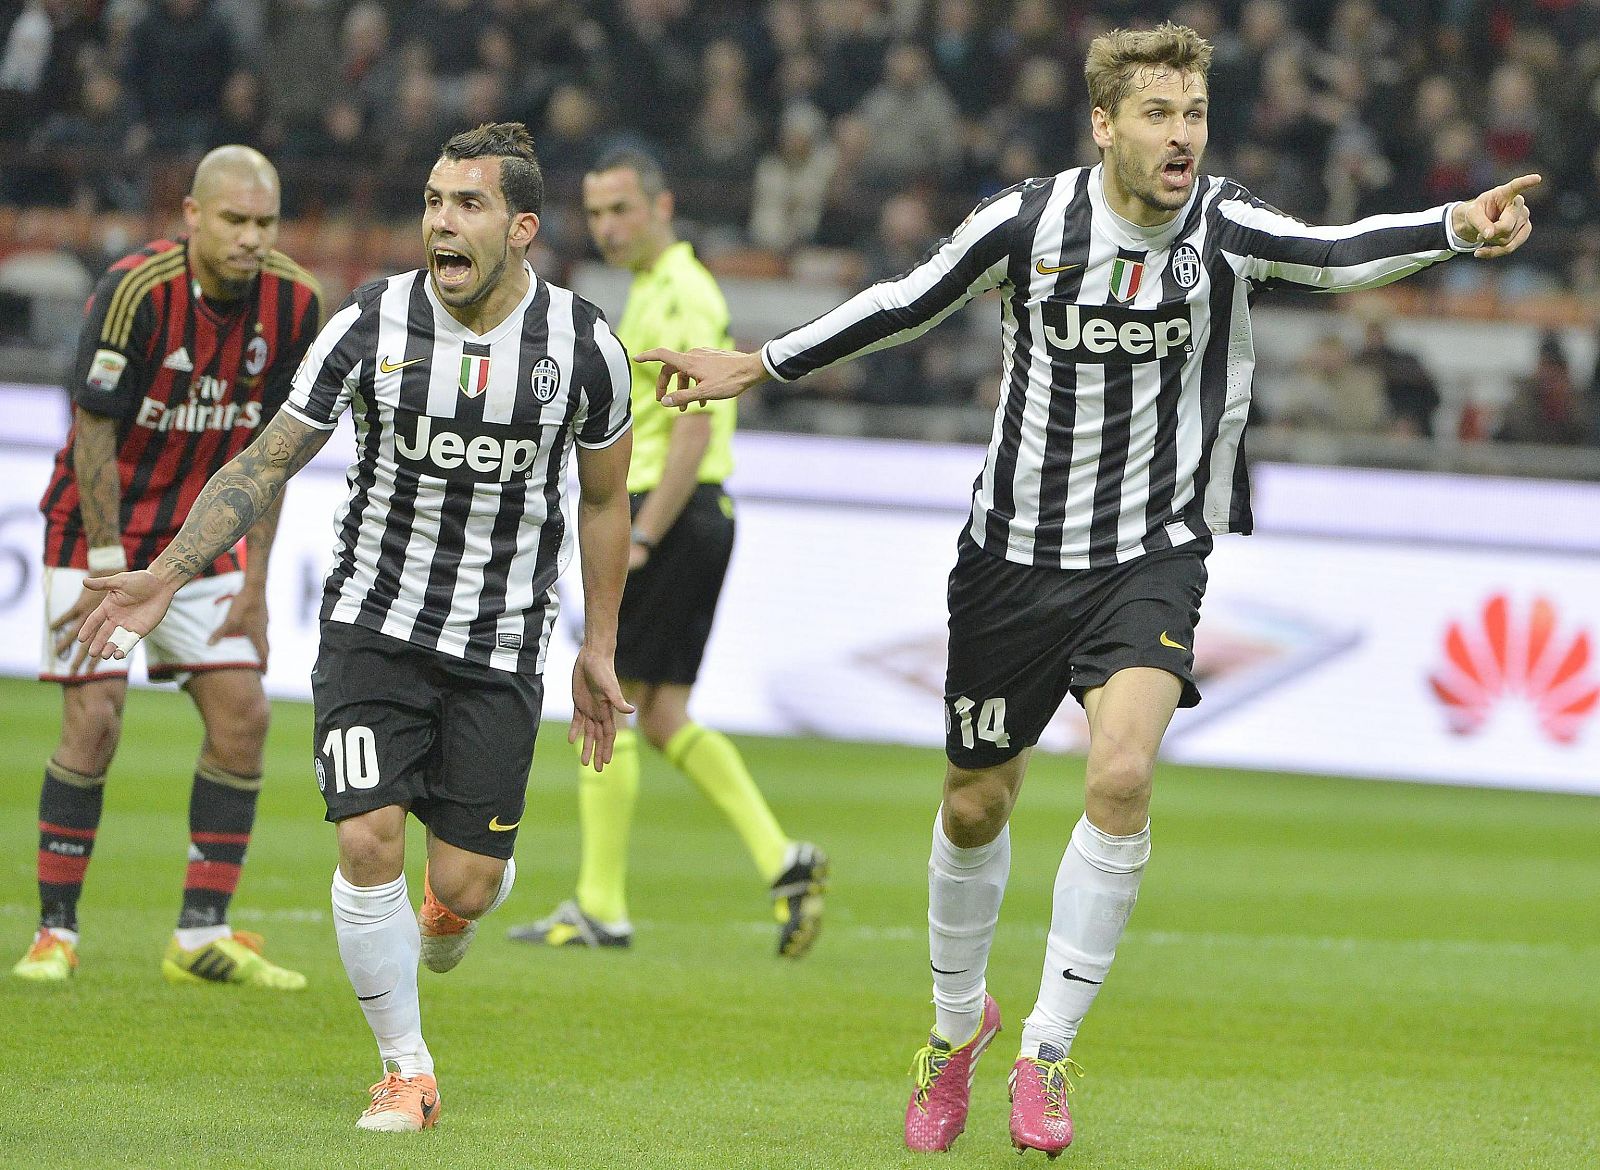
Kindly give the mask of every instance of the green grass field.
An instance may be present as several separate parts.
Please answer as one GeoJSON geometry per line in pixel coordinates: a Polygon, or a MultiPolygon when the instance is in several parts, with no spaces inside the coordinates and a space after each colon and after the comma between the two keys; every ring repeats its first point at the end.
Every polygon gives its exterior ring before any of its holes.
{"type": "MultiPolygon", "coordinates": [[[[0,1062],[11,1090],[0,1132],[0,1165],[52,1167],[774,1167],[1019,1166],[1006,1137],[1005,1073],[1038,982],[1051,880],[1082,795],[1078,760],[1039,757],[1014,824],[1014,868],[989,976],[1008,1029],[979,1070],[970,1126],[950,1156],[913,1157],[899,1144],[907,1064],[931,1021],[924,926],[928,838],[941,768],[938,752],[813,742],[741,740],[786,828],[827,845],[836,875],[822,941],[803,964],[779,962],[763,892],[733,834],[691,788],[656,759],[648,760],[635,837],[632,952],[539,952],[504,941],[504,928],[542,913],[570,890],[576,855],[574,767],[559,733],[542,741],[519,847],[520,884],[456,973],[423,976],[425,1021],[446,1105],[439,1129],[411,1138],[355,1131],[377,1054],[337,959],[327,901],[335,844],[309,771],[310,708],[278,705],[261,814],[233,921],[268,934],[270,955],[309,974],[312,987],[296,997],[166,985],[157,967],[177,907],[186,845],[185,803],[199,724],[184,698],[145,691],[132,696],[82,911],[82,966],[72,986],[45,989],[0,976],[0,1062]]],[[[1072,1102],[1080,1136],[1059,1166],[1110,1168],[1587,1168],[1600,1162],[1600,802],[1557,796],[1170,768],[1157,781],[1154,855],[1117,965],[1073,1053],[1088,1073],[1072,1102]]],[[[55,741],[55,688],[0,681],[4,963],[20,955],[33,928],[36,800],[41,767],[55,741]]]]}

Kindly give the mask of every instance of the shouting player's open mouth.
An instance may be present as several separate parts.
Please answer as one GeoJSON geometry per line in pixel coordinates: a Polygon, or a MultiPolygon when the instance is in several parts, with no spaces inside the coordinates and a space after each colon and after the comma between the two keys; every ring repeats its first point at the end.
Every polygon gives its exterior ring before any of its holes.
{"type": "Polygon", "coordinates": [[[1194,177],[1194,158],[1187,156],[1180,156],[1167,160],[1160,172],[1162,181],[1170,190],[1185,190],[1192,184],[1194,177]]]}
{"type": "Polygon", "coordinates": [[[435,248],[432,253],[433,269],[434,276],[440,287],[450,289],[458,289],[469,283],[472,277],[473,267],[471,259],[463,253],[447,248],[435,248]]]}

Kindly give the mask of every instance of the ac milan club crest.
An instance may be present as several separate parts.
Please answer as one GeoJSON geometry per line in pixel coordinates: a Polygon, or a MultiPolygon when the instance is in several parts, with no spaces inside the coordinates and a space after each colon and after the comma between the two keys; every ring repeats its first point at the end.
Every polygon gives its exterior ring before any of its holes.
{"type": "Polygon", "coordinates": [[[481,356],[464,354],[461,363],[459,383],[460,391],[469,398],[477,398],[483,394],[488,385],[490,366],[490,358],[486,355],[481,356]]]}

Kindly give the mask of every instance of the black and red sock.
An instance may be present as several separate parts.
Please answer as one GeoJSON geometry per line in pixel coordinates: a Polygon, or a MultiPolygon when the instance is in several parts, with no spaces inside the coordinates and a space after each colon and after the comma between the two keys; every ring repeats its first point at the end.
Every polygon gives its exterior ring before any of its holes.
{"type": "Polygon", "coordinates": [[[214,926],[226,922],[230,900],[237,887],[253,826],[262,777],[239,776],[202,763],[194,777],[190,808],[190,850],[178,927],[182,929],[214,926]]]}
{"type": "Polygon", "coordinates": [[[52,761],[46,766],[39,808],[39,847],[37,865],[42,927],[77,931],[77,909],[103,809],[105,775],[91,776],[68,769],[52,761]]]}

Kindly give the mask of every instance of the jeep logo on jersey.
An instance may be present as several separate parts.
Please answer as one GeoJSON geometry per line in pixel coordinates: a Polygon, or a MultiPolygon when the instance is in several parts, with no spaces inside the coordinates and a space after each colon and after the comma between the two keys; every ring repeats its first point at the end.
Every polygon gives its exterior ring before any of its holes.
{"type": "Polygon", "coordinates": [[[396,461],[424,475],[456,482],[504,482],[531,478],[540,447],[539,427],[516,427],[463,420],[441,419],[399,411],[394,426],[396,461]]]}
{"type": "Polygon", "coordinates": [[[459,382],[460,391],[469,398],[477,398],[486,390],[489,378],[490,360],[487,355],[476,355],[464,354],[461,363],[459,382]]]}
{"type": "Polygon", "coordinates": [[[1064,360],[1085,364],[1130,365],[1164,358],[1175,352],[1188,352],[1192,334],[1187,305],[1179,304],[1156,310],[1135,310],[1116,305],[1082,306],[1070,301],[1046,300],[1041,307],[1045,339],[1052,352],[1064,360]]]}
{"type": "Polygon", "coordinates": [[[531,375],[531,386],[536,399],[542,403],[549,403],[555,396],[560,386],[560,372],[558,364],[551,358],[543,357],[534,365],[531,375]]]}
{"type": "Polygon", "coordinates": [[[1192,290],[1199,281],[1201,269],[1200,258],[1195,248],[1186,242],[1173,249],[1169,265],[1170,274],[1177,285],[1186,290],[1192,290]]]}

